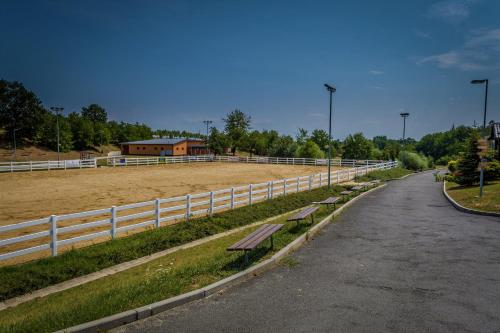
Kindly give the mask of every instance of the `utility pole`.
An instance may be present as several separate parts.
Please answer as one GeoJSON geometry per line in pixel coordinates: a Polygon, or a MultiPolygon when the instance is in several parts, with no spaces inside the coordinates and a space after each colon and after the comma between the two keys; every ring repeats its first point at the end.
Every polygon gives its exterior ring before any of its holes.
{"type": "Polygon", "coordinates": [[[50,109],[56,113],[57,132],[57,149],[58,163],[60,160],[60,145],[59,124],[59,113],[63,111],[65,109],[61,107],[50,107],[50,109]]]}
{"type": "Polygon", "coordinates": [[[210,125],[214,122],[210,120],[204,120],[203,123],[206,124],[206,138],[207,152],[209,152],[209,147],[208,149],[209,143],[209,125],[210,125]]]}
{"type": "Polygon", "coordinates": [[[405,125],[406,119],[410,114],[406,112],[404,112],[399,114],[401,115],[399,116],[403,117],[403,145],[405,142],[405,130],[406,126],[405,125]]]}
{"type": "Polygon", "coordinates": [[[336,92],[336,88],[327,84],[323,84],[326,88],[330,95],[329,104],[329,134],[328,155],[328,188],[330,191],[331,187],[331,144],[332,138],[331,134],[332,122],[332,103],[333,93],[336,92]]]}
{"type": "Polygon", "coordinates": [[[487,128],[486,127],[486,122],[487,106],[488,92],[488,88],[489,80],[487,79],[483,79],[479,80],[473,80],[469,83],[474,84],[480,84],[485,83],[485,98],[484,105],[483,124],[483,129],[487,128]]]}

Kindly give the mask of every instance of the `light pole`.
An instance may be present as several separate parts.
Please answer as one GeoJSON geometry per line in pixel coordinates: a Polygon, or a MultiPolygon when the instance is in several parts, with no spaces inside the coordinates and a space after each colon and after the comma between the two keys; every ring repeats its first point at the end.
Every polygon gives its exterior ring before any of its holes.
{"type": "Polygon", "coordinates": [[[204,120],[203,123],[206,124],[206,134],[207,132],[206,136],[207,152],[209,152],[208,148],[209,140],[209,125],[213,123],[213,121],[209,120],[204,120]]]}
{"type": "Polygon", "coordinates": [[[400,113],[400,116],[403,117],[403,145],[405,142],[405,127],[406,127],[405,125],[406,119],[410,114],[406,112],[400,113]]]}
{"type": "Polygon", "coordinates": [[[16,131],[20,130],[18,129],[13,129],[13,133],[14,147],[14,160],[17,160],[16,149],[17,148],[16,143],[16,131]]]}
{"type": "Polygon", "coordinates": [[[57,132],[57,145],[58,163],[60,160],[60,152],[59,135],[59,113],[63,111],[65,109],[61,107],[50,107],[50,109],[56,113],[57,132]]]}
{"type": "Polygon", "coordinates": [[[327,84],[324,84],[327,90],[330,94],[329,105],[329,134],[328,155],[328,189],[332,188],[331,187],[331,144],[332,138],[331,134],[332,120],[332,103],[333,93],[336,92],[336,88],[327,84]]]}
{"type": "Polygon", "coordinates": [[[469,83],[474,84],[481,84],[485,83],[485,96],[484,107],[483,124],[483,128],[486,128],[486,120],[487,106],[488,90],[488,86],[489,80],[487,79],[482,79],[480,80],[473,80],[469,83]]]}

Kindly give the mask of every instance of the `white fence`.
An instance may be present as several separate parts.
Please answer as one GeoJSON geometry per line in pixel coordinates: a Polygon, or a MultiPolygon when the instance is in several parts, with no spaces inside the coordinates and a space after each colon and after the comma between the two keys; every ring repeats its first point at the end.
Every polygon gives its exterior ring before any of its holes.
{"type": "MultiPolygon", "coordinates": [[[[297,158],[275,157],[255,157],[225,156],[200,155],[201,156],[196,156],[154,157],[122,157],[105,158],[109,166],[117,167],[122,166],[156,165],[164,164],[183,163],[210,162],[222,162],[245,163],[268,164],[308,165],[325,166],[328,164],[328,159],[297,158]]],[[[379,160],[358,160],[332,159],[332,165],[337,166],[349,166],[353,167],[357,166],[374,165],[383,162],[379,160]]]]}
{"type": "MultiPolygon", "coordinates": [[[[4,260],[41,251],[51,250],[52,256],[57,256],[59,247],[90,240],[101,240],[114,239],[117,235],[136,229],[151,227],[157,228],[183,220],[188,221],[194,217],[204,216],[225,210],[248,205],[279,196],[317,188],[327,184],[327,173],[318,173],[312,175],[271,181],[257,184],[252,184],[208,192],[142,202],[77,213],[51,216],[36,220],[18,223],[4,226],[0,226],[0,250],[0,260],[4,260]],[[23,234],[9,238],[9,233],[23,234]],[[18,249],[20,243],[24,243],[24,248],[18,249]]],[[[389,169],[397,166],[397,162],[384,162],[379,164],[359,166],[354,168],[335,171],[331,173],[331,180],[333,184],[347,181],[375,170],[389,169]]]]}
{"type": "Polygon", "coordinates": [[[97,168],[97,163],[96,159],[92,159],[80,160],[75,160],[46,161],[42,161],[8,162],[0,162],[0,172],[32,171],[41,170],[71,169],[78,168],[97,168]]]}

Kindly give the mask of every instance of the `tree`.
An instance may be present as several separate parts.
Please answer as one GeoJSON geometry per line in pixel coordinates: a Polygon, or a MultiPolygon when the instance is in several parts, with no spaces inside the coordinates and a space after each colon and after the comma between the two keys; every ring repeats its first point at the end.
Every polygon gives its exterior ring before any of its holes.
{"type": "Polygon", "coordinates": [[[299,147],[296,152],[296,157],[305,158],[312,158],[317,159],[324,158],[324,154],[322,150],[320,148],[313,140],[309,139],[303,145],[299,146],[299,147]]]}
{"type": "Polygon", "coordinates": [[[267,150],[267,144],[266,137],[258,131],[253,131],[248,135],[247,135],[245,139],[246,143],[246,146],[251,155],[254,153],[261,156],[266,154],[267,150]]]}
{"type": "Polygon", "coordinates": [[[73,137],[73,144],[76,149],[85,149],[89,148],[93,146],[94,134],[94,129],[93,124],[90,119],[81,116],[77,113],[73,112],[68,115],[68,120],[70,124],[73,137]]]}
{"type": "MultiPolygon", "coordinates": [[[[57,152],[57,116],[51,113],[44,113],[36,138],[36,142],[57,152]]],[[[59,116],[59,143],[61,152],[66,152],[70,151],[73,147],[73,138],[70,124],[66,117],[59,116]]]]}
{"type": "Polygon", "coordinates": [[[298,133],[296,137],[297,144],[300,145],[304,145],[307,140],[309,136],[308,137],[308,132],[306,129],[302,128],[298,128],[298,133]]]}
{"type": "Polygon", "coordinates": [[[212,153],[216,155],[220,155],[224,153],[224,149],[228,147],[228,140],[226,136],[215,128],[216,127],[211,127],[209,136],[208,145],[209,148],[212,153]]]}
{"type": "Polygon", "coordinates": [[[42,106],[41,102],[35,94],[27,89],[19,82],[9,82],[5,80],[0,80],[0,126],[6,130],[6,135],[9,140],[13,138],[14,129],[16,129],[16,137],[22,139],[27,139],[31,140],[35,139],[39,130],[41,130],[44,118],[47,112],[42,106]]]}
{"type": "Polygon", "coordinates": [[[329,141],[329,137],[328,133],[324,130],[320,129],[315,129],[314,131],[313,129],[311,136],[311,140],[317,144],[320,148],[320,149],[326,153],[328,152],[329,141]]]}
{"type": "Polygon", "coordinates": [[[242,141],[250,127],[251,117],[239,110],[237,109],[227,114],[226,118],[222,118],[225,123],[225,131],[230,141],[231,146],[233,154],[234,155],[239,147],[243,146],[244,144],[242,141]]]}
{"type": "Polygon", "coordinates": [[[90,120],[91,120],[94,125],[98,123],[106,123],[107,121],[107,113],[104,108],[103,108],[97,104],[91,104],[87,107],[82,107],[81,116],[90,120]]]}
{"type": "Polygon", "coordinates": [[[479,182],[480,174],[478,168],[480,160],[479,153],[478,145],[479,135],[477,131],[473,131],[469,137],[466,141],[465,151],[464,152],[458,161],[457,166],[457,170],[455,178],[454,176],[456,182],[461,185],[465,185],[469,186],[479,182]]]}
{"type": "Polygon", "coordinates": [[[281,136],[276,140],[274,141],[272,145],[269,149],[269,155],[276,157],[293,157],[298,147],[297,143],[293,139],[291,136],[281,136]]]}
{"type": "Polygon", "coordinates": [[[356,133],[353,135],[349,135],[346,139],[344,143],[344,149],[342,157],[348,159],[368,159],[372,158],[373,144],[372,142],[364,137],[362,133],[356,133]]]}

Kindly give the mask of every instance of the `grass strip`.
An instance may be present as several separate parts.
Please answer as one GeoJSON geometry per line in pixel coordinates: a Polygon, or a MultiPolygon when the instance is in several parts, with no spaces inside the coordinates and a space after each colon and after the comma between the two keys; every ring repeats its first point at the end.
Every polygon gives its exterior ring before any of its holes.
{"type": "MultiPolygon", "coordinates": [[[[254,227],[238,233],[230,235],[187,249],[178,251],[137,267],[54,294],[27,302],[0,312],[0,332],[48,332],[69,327],[142,306],[200,288],[227,277],[247,268],[243,259],[243,253],[227,252],[226,248],[259,227],[254,227]]],[[[284,227],[274,235],[274,249],[269,251],[269,241],[264,242],[259,248],[251,252],[250,263],[254,264],[269,257],[302,234],[311,227],[309,221],[300,223],[297,227],[295,222],[286,222],[286,215],[273,223],[285,223],[284,227]]],[[[315,221],[319,221],[330,213],[326,207],[321,207],[315,214],[315,221]]],[[[301,264],[293,261],[293,265],[301,264]]]]}
{"type": "Polygon", "coordinates": [[[473,209],[492,212],[496,212],[500,213],[500,182],[492,182],[483,186],[483,198],[478,197],[480,190],[478,185],[465,187],[452,182],[446,182],[446,190],[449,195],[462,206],[473,209]]]}
{"type": "Polygon", "coordinates": [[[335,186],[330,191],[325,187],[303,192],[290,194],[285,197],[281,196],[275,199],[217,214],[212,217],[205,217],[167,227],[149,230],[144,232],[83,248],[71,250],[56,257],[51,257],[17,265],[0,267],[0,301],[11,298],[74,278],[95,272],[108,267],[142,257],[196,240],[291,211],[308,205],[314,201],[319,201],[336,194],[345,189],[341,186],[335,186]]]}
{"type": "Polygon", "coordinates": [[[406,169],[399,167],[385,170],[377,170],[369,173],[369,174],[361,176],[356,177],[355,180],[360,182],[373,180],[378,179],[385,181],[386,180],[400,178],[406,175],[415,173],[411,170],[406,169]]]}

